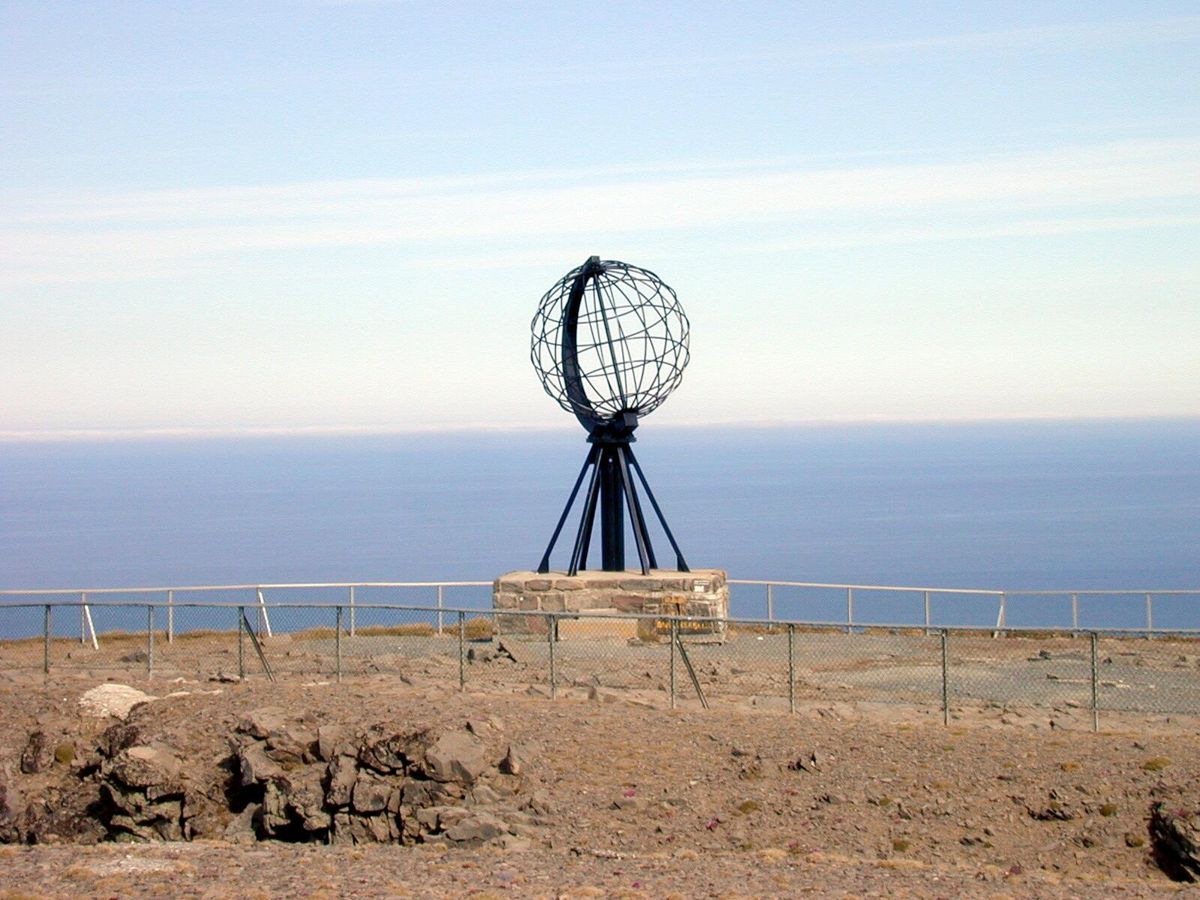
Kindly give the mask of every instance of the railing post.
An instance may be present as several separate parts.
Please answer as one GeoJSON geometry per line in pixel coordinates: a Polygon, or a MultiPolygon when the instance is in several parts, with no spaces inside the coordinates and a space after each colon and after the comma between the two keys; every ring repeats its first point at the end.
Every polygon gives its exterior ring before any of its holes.
{"type": "Polygon", "coordinates": [[[83,645],[86,643],[86,623],[87,597],[86,592],[80,592],[80,644],[83,645]]]}
{"type": "Polygon", "coordinates": [[[1007,597],[1006,593],[1001,593],[999,602],[997,619],[995,629],[993,633],[993,638],[999,638],[1007,623],[1006,614],[1006,609],[1007,597]]]}
{"type": "Polygon", "coordinates": [[[168,643],[173,643],[174,639],[174,590],[168,590],[167,595],[167,639],[168,643]]]}
{"type": "Polygon", "coordinates": [[[353,638],[356,632],[355,585],[349,585],[349,636],[353,638]]]}
{"type": "Polygon", "coordinates": [[[1078,593],[1071,593],[1071,600],[1072,629],[1077,635],[1079,628],[1079,616],[1078,593]]]}
{"type": "Polygon", "coordinates": [[[669,635],[670,645],[669,668],[669,691],[670,709],[676,709],[676,666],[675,659],[678,628],[678,621],[673,617],[670,622],[669,635]]]}
{"type": "Polygon", "coordinates": [[[436,601],[438,610],[437,617],[437,633],[440,637],[443,633],[444,627],[444,586],[438,583],[437,590],[437,596],[436,601]]]}
{"type": "Polygon", "coordinates": [[[925,632],[927,636],[930,634],[931,618],[931,604],[929,591],[923,591],[923,598],[924,620],[925,632]]]}
{"type": "Polygon", "coordinates": [[[949,725],[949,693],[948,674],[949,670],[948,661],[948,632],[944,628],[940,633],[941,666],[942,672],[942,699],[943,725],[949,725]]]}
{"type": "Polygon", "coordinates": [[[240,605],[237,610],[238,646],[238,675],[240,680],[245,680],[244,651],[244,640],[245,636],[244,627],[244,607],[240,605]]]}
{"type": "Polygon", "coordinates": [[[262,588],[256,588],[258,607],[258,629],[260,637],[272,637],[272,631],[267,611],[264,594],[262,588]]]}
{"type": "Polygon", "coordinates": [[[459,678],[460,691],[465,691],[466,678],[465,677],[465,613],[461,611],[457,612],[458,624],[459,678]]]}
{"type": "Polygon", "coordinates": [[[555,644],[555,623],[553,615],[546,615],[546,620],[548,636],[549,662],[550,695],[552,699],[556,699],[556,689],[555,644]]]}
{"type": "Polygon", "coordinates": [[[853,624],[853,588],[848,587],[847,590],[846,604],[847,618],[846,633],[851,633],[853,624]]]}
{"type": "Polygon", "coordinates": [[[794,648],[794,638],[795,628],[794,624],[789,623],[787,627],[788,676],[788,690],[789,712],[795,714],[795,671],[794,648]]]}
{"type": "Polygon", "coordinates": [[[336,607],[335,630],[335,648],[336,670],[336,679],[337,683],[341,683],[342,679],[342,629],[343,609],[340,605],[336,607]]]}
{"type": "Polygon", "coordinates": [[[773,584],[768,583],[766,589],[767,618],[770,622],[774,620],[773,589],[773,584]]]}
{"type": "Polygon", "coordinates": [[[1097,732],[1099,724],[1098,712],[1099,708],[1098,703],[1098,665],[1097,652],[1098,636],[1096,632],[1092,632],[1090,636],[1091,689],[1091,703],[1093,732],[1097,732]]]}
{"type": "Polygon", "coordinates": [[[47,603],[44,607],[43,634],[43,670],[44,674],[48,675],[50,671],[51,620],[51,605],[47,603]]]}
{"type": "Polygon", "coordinates": [[[154,649],[153,612],[153,605],[149,604],[147,606],[147,678],[152,680],[153,674],[154,649]]]}
{"type": "Polygon", "coordinates": [[[1152,597],[1150,593],[1145,593],[1145,613],[1146,621],[1147,639],[1151,639],[1151,632],[1153,629],[1153,620],[1152,597]]]}

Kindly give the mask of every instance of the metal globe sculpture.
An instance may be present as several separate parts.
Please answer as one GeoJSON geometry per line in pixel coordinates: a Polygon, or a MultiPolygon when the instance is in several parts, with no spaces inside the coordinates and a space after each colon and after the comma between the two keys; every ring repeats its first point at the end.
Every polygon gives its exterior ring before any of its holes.
{"type": "Polygon", "coordinates": [[[630,264],[593,258],[563,277],[544,295],[532,323],[531,360],[547,393],[591,430],[595,426],[614,426],[630,413],[640,418],[655,410],[680,383],[689,358],[689,322],[673,290],[651,272],[630,264]]]}
{"type": "Polygon", "coordinates": [[[590,476],[568,570],[571,576],[586,567],[596,514],[600,515],[603,570],[623,572],[626,510],[644,575],[658,566],[642,507],[635,474],[675,553],[678,571],[689,569],[631,447],[639,420],[660,406],[679,384],[689,359],[689,323],[674,291],[650,271],[625,263],[593,257],[564,276],[543,296],[532,322],[531,360],[546,393],[580,421],[589,434],[589,452],[539,566],[539,573],[548,573],[551,554],[586,477],[590,476]]]}

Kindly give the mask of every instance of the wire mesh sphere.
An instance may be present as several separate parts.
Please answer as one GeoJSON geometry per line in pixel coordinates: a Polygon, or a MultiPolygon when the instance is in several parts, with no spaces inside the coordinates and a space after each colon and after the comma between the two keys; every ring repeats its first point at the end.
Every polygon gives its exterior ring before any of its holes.
{"type": "Polygon", "coordinates": [[[588,427],[603,427],[629,412],[641,418],[660,406],[679,384],[689,359],[689,323],[674,291],[650,271],[626,263],[592,258],[560,279],[542,298],[532,322],[531,359],[546,392],[588,427]]]}

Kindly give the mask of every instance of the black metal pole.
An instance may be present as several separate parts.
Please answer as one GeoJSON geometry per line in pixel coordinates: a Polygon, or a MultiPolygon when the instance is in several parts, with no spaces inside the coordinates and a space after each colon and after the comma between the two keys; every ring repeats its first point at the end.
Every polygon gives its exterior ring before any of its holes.
{"type": "Polygon", "coordinates": [[[570,576],[576,575],[587,554],[587,546],[590,541],[592,525],[596,510],[601,468],[599,457],[600,450],[597,446],[589,455],[589,459],[594,457],[594,465],[582,514],[568,570],[570,576]]]}
{"type": "Polygon", "coordinates": [[[620,476],[625,495],[624,499],[629,506],[631,523],[638,551],[642,574],[647,576],[653,564],[652,559],[653,554],[650,545],[649,536],[646,532],[644,521],[641,516],[636,496],[626,460],[625,451],[629,447],[618,444],[614,451],[619,467],[620,476]]]}
{"type": "Polygon", "coordinates": [[[601,533],[602,541],[602,566],[604,571],[623,571],[625,567],[624,552],[624,496],[619,462],[616,448],[606,445],[602,450],[600,458],[601,473],[600,490],[601,533]]]}
{"type": "Polygon", "coordinates": [[[539,574],[545,574],[549,572],[550,556],[572,507],[589,466],[593,464],[593,458],[597,448],[593,446],[589,452],[581,469],[560,517],[537,570],[539,574]]]}

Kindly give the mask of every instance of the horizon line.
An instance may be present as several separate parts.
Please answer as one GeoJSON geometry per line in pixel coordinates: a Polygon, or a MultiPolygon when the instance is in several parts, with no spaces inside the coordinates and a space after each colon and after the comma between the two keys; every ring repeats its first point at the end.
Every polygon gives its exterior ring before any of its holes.
{"type": "MultiPolygon", "coordinates": [[[[538,422],[426,424],[410,425],[352,425],[346,424],[291,426],[269,425],[228,426],[161,426],[134,428],[0,429],[0,444],[97,443],[131,442],[146,440],[216,440],[236,438],[345,437],[373,437],[484,433],[493,434],[574,431],[570,424],[550,424],[538,422]]],[[[969,425],[973,424],[1191,422],[1200,423],[1200,413],[1167,414],[1078,415],[1032,414],[984,416],[903,416],[734,419],[662,423],[657,430],[693,430],[707,428],[734,430],[785,430],[790,428],[863,427],[893,425],[969,425]]]]}

